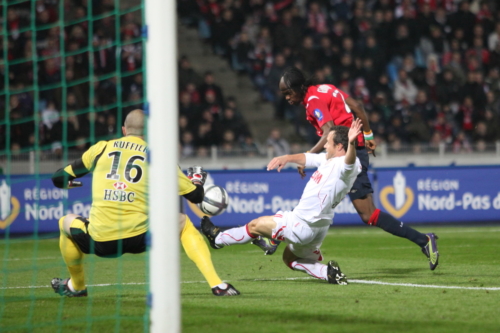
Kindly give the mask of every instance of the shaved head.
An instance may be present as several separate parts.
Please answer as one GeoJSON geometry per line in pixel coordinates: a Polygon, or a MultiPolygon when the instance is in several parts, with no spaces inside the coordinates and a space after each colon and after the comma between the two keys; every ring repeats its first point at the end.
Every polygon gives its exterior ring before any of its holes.
{"type": "Polygon", "coordinates": [[[144,126],[144,114],[142,110],[138,109],[131,111],[127,116],[125,120],[124,127],[124,134],[127,135],[143,136],[144,126]]]}

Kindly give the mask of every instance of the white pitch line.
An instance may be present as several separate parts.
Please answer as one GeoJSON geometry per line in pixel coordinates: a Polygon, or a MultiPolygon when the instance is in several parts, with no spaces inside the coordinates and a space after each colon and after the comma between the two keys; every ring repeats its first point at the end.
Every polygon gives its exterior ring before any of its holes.
{"type": "MultiPolygon", "coordinates": [[[[350,279],[348,283],[357,284],[367,284],[376,285],[397,286],[406,287],[423,288],[446,289],[475,290],[488,290],[495,291],[500,290],[500,287],[472,287],[452,286],[430,285],[421,284],[401,283],[394,283],[378,281],[364,280],[350,279]]],[[[278,281],[301,280],[316,280],[311,277],[294,277],[292,278],[270,278],[254,279],[249,281],[278,281]]],[[[122,285],[143,285],[148,284],[145,282],[133,282],[129,283],[111,283],[99,284],[87,285],[90,287],[102,287],[122,285]]],[[[28,286],[6,287],[0,287],[0,290],[19,289],[27,289],[46,288],[50,287],[47,285],[40,286],[28,286]]],[[[206,283],[206,281],[181,281],[182,284],[199,284],[206,283]]],[[[230,282],[228,279],[223,282],[230,282]]]]}
{"type": "Polygon", "coordinates": [[[416,284],[404,283],[391,283],[379,281],[357,280],[347,280],[351,283],[367,284],[382,285],[397,286],[412,287],[427,288],[450,289],[474,290],[500,290],[500,287],[471,287],[451,286],[429,285],[416,284]]]}
{"type": "MultiPolygon", "coordinates": [[[[492,228],[486,227],[483,229],[479,228],[469,229],[467,227],[463,227],[463,229],[459,230],[445,230],[445,228],[441,228],[440,230],[436,231],[436,234],[453,234],[474,233],[479,233],[500,232],[500,229],[496,228],[492,228]]],[[[353,235],[372,235],[373,231],[370,230],[350,231],[340,229],[336,229],[335,224],[329,231],[328,236],[353,235]]],[[[424,227],[428,228],[428,224],[424,227]]],[[[416,225],[412,225],[413,227],[418,226],[416,225]]]]}
{"type": "Polygon", "coordinates": [[[33,257],[31,258],[10,258],[2,260],[4,261],[33,261],[44,260],[48,260],[61,259],[61,257],[33,257]]]}

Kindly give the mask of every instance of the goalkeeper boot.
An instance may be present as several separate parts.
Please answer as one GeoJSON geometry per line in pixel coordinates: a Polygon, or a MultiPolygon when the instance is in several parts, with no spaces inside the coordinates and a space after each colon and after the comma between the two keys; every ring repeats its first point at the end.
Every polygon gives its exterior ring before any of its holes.
{"type": "Polygon", "coordinates": [[[439,237],[433,233],[427,233],[426,236],[427,236],[429,240],[427,244],[423,247],[422,248],[422,252],[426,255],[429,260],[429,262],[430,270],[434,270],[438,266],[439,254],[436,241],[439,237]]]}
{"type": "Polygon", "coordinates": [[[212,291],[215,296],[235,296],[240,295],[240,292],[234,288],[235,287],[228,283],[226,289],[221,289],[220,287],[216,287],[212,288],[212,291]]]}
{"type": "Polygon", "coordinates": [[[218,246],[215,242],[216,237],[218,236],[220,232],[220,228],[216,227],[211,221],[208,216],[204,216],[201,221],[201,227],[202,233],[206,236],[209,241],[211,247],[215,249],[219,249],[223,246],[218,246]]]}
{"type": "Polygon", "coordinates": [[[346,276],[342,273],[339,266],[337,262],[332,260],[328,262],[327,269],[327,273],[328,283],[333,284],[346,285],[348,284],[346,276]]]}
{"type": "Polygon", "coordinates": [[[265,253],[265,255],[271,255],[275,253],[278,247],[281,242],[265,237],[259,236],[250,243],[261,248],[265,253]]]}
{"type": "Polygon", "coordinates": [[[51,282],[51,285],[55,293],[57,293],[62,296],[75,297],[87,297],[88,294],[86,289],[79,291],[74,291],[76,292],[71,291],[68,285],[68,283],[70,279],[68,277],[67,279],[53,278],[51,282]]]}

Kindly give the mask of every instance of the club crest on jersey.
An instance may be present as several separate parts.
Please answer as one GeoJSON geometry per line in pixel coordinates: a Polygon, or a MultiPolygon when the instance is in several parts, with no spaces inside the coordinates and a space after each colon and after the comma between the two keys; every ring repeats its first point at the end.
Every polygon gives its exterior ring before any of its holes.
{"type": "Polygon", "coordinates": [[[318,92],[323,93],[328,93],[329,90],[332,89],[330,86],[326,85],[320,85],[317,89],[318,92]]]}
{"type": "Polygon", "coordinates": [[[116,190],[124,190],[128,187],[125,183],[121,182],[115,182],[113,185],[116,190]]]}
{"type": "Polygon", "coordinates": [[[323,115],[321,111],[319,109],[315,109],[314,111],[314,115],[320,122],[323,118],[323,115]]]}

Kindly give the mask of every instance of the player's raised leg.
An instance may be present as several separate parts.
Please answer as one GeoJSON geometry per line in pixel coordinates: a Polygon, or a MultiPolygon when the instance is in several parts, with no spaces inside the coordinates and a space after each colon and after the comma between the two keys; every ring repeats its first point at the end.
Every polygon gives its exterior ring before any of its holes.
{"type": "Polygon", "coordinates": [[[224,231],[222,231],[212,223],[208,216],[203,216],[201,223],[201,229],[203,233],[207,238],[213,248],[218,249],[227,246],[239,244],[246,244],[260,236],[271,238],[272,230],[276,227],[276,223],[273,219],[274,216],[266,216],[260,217],[241,227],[229,229],[224,231]]]}
{"type": "Polygon", "coordinates": [[[405,238],[413,242],[419,246],[424,254],[429,258],[430,269],[433,270],[437,267],[439,255],[436,242],[437,237],[433,234],[425,234],[421,233],[398,220],[391,215],[376,208],[373,202],[372,194],[370,193],[363,197],[352,201],[354,206],[364,223],[372,226],[376,226],[387,232],[399,237],[405,238]]]}
{"type": "Polygon", "coordinates": [[[77,229],[81,229],[85,227],[83,222],[77,219],[79,216],[74,214],[70,214],[59,219],[60,241],[59,243],[62,256],[70,274],[70,278],[68,279],[54,278],[51,282],[52,287],[57,294],[58,292],[61,296],[78,297],[87,296],[87,290],[85,286],[83,264],[84,255],[77,245],[71,237],[71,228],[77,229]]]}
{"type": "Polygon", "coordinates": [[[180,214],[181,235],[180,236],[181,242],[187,255],[197,266],[200,271],[201,272],[212,289],[213,294],[217,296],[231,296],[238,295],[241,293],[230,284],[224,283],[220,278],[216,272],[212,262],[210,252],[206,244],[198,230],[194,226],[187,215],[183,214],[180,214]]]}

